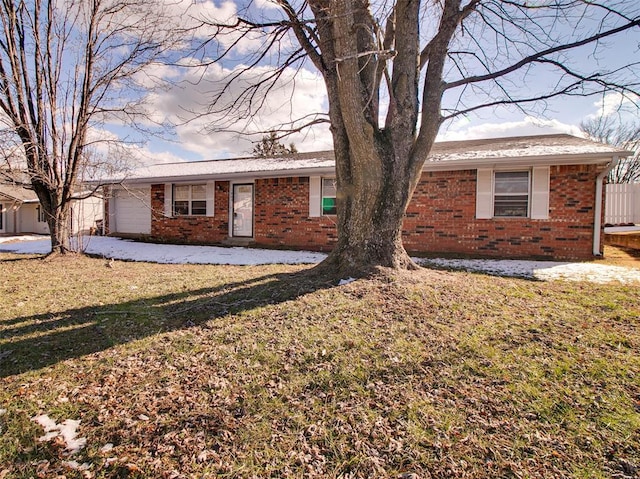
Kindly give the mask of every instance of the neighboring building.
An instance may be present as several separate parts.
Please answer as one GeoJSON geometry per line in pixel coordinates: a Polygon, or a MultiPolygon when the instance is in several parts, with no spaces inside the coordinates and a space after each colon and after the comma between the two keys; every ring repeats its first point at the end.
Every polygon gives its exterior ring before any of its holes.
{"type": "MultiPolygon", "coordinates": [[[[539,136],[436,143],[423,169],[422,176],[406,212],[403,230],[404,246],[411,253],[444,253],[515,258],[586,259],[602,253],[603,182],[609,167],[620,157],[628,156],[630,152],[568,135],[539,136]]],[[[156,165],[143,168],[124,180],[114,181],[106,194],[107,230],[112,235],[143,237],[158,241],[209,244],[241,244],[265,247],[330,251],[336,240],[335,213],[335,164],[332,151],[273,158],[246,158],[156,165]]]]}
{"type": "MultiPolygon", "coordinates": [[[[23,234],[27,233],[38,234],[49,234],[49,229],[44,212],[35,193],[31,190],[19,186],[0,184],[0,234],[23,234]]],[[[73,201],[71,215],[71,226],[72,234],[87,233],[95,231],[97,221],[102,220],[104,215],[102,199],[95,197],[73,201]]]]}

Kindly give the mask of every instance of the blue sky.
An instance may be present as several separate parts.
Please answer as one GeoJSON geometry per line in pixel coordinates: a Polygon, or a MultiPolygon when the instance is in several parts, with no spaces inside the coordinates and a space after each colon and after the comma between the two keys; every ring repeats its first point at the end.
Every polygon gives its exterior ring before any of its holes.
{"type": "MultiPolygon", "coordinates": [[[[171,141],[164,137],[142,138],[121,125],[107,125],[110,135],[137,139],[141,142],[134,149],[144,162],[154,163],[222,158],[251,155],[252,141],[260,140],[260,133],[252,136],[247,133],[264,131],[289,121],[292,116],[310,115],[328,110],[322,80],[309,63],[300,73],[288,72],[266,99],[266,108],[247,121],[232,122],[228,116],[214,113],[204,116],[194,115],[194,111],[204,111],[212,95],[239,62],[246,60],[260,42],[257,37],[241,40],[237,55],[206,69],[199,68],[183,69],[158,66],[158,76],[186,83],[175,83],[173,87],[153,94],[148,100],[149,107],[158,122],[170,121],[180,123],[172,132],[171,141]],[[212,131],[211,125],[226,125],[227,132],[212,131]]],[[[564,132],[578,134],[580,122],[603,113],[613,113],[620,104],[626,108],[625,118],[637,119],[637,111],[631,103],[623,101],[619,95],[610,94],[603,96],[577,97],[559,97],[538,108],[525,112],[513,107],[481,110],[465,116],[461,116],[443,126],[439,135],[439,140],[451,140],[564,132]]],[[[569,60],[584,71],[635,61],[640,63],[640,27],[598,44],[597,50],[592,45],[573,53],[569,60]]],[[[294,142],[299,151],[312,151],[332,148],[328,127],[320,126],[291,136],[283,142],[294,142]]],[[[196,11],[192,10],[192,16],[233,20],[239,6],[233,1],[196,1],[196,11]]],[[[541,85],[554,83],[558,78],[540,69],[520,84],[518,79],[514,78],[514,92],[525,93],[541,85]]],[[[254,0],[251,9],[263,18],[277,14],[268,0],[254,0]]],[[[234,82],[225,99],[234,99],[244,82],[239,80],[234,82]]],[[[255,74],[266,74],[271,70],[268,64],[261,64],[255,74]]],[[[637,64],[631,73],[637,79],[640,75],[637,64]]],[[[182,0],[177,6],[191,4],[186,0],[182,0]]],[[[637,16],[640,6],[631,6],[637,16]]],[[[235,39],[230,37],[222,41],[229,43],[235,39]]]]}

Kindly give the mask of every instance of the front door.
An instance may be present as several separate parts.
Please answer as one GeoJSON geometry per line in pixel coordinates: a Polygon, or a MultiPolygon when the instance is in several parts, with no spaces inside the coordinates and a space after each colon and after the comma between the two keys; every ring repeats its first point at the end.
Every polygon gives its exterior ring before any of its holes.
{"type": "Polygon", "coordinates": [[[253,203],[254,199],[253,190],[253,184],[233,184],[233,191],[232,210],[233,218],[232,235],[235,237],[253,237],[253,203]]]}
{"type": "Polygon", "coordinates": [[[1,202],[0,204],[0,233],[4,233],[5,229],[5,225],[4,216],[5,215],[4,210],[4,206],[1,202]]]}

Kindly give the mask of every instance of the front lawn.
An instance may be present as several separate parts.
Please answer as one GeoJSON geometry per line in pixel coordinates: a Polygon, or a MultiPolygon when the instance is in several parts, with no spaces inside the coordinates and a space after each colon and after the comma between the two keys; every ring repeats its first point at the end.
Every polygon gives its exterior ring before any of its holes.
{"type": "Polygon", "coordinates": [[[66,260],[0,254],[0,478],[58,477],[109,478],[136,477],[163,478],[333,478],[511,478],[634,478],[640,472],[640,287],[616,284],[599,285],[583,282],[543,282],[459,272],[426,270],[352,282],[342,286],[308,277],[308,266],[207,266],[134,263],[77,257],[66,260]],[[44,441],[45,429],[31,418],[46,416],[58,426],[66,420],[80,420],[75,439],[86,439],[86,446],[69,455],[69,441],[54,432],[44,441]]]}

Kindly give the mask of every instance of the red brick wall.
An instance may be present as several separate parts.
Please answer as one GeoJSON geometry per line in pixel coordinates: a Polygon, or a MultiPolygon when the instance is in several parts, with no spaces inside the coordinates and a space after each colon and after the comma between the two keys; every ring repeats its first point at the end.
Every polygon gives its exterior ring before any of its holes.
{"type": "Polygon", "coordinates": [[[458,253],[498,257],[539,257],[559,259],[580,259],[592,257],[593,225],[594,221],[595,179],[600,170],[595,166],[552,166],[550,172],[550,212],[548,220],[535,220],[524,218],[475,219],[476,170],[424,173],[407,210],[403,233],[405,248],[411,252],[458,253]]]}
{"type": "MultiPolygon", "coordinates": [[[[553,166],[550,171],[550,217],[546,221],[522,218],[475,219],[476,197],[476,170],[423,173],[407,211],[403,231],[404,245],[410,253],[449,253],[499,257],[574,259],[590,258],[592,254],[592,234],[596,177],[601,167],[584,165],[580,166],[553,166]]],[[[309,218],[309,177],[281,178],[257,179],[255,185],[254,244],[258,246],[295,248],[328,251],[336,241],[335,217],[309,218]]],[[[152,185],[152,237],[166,241],[216,244],[228,239],[230,182],[217,181],[215,185],[215,214],[212,218],[199,216],[168,218],[164,216],[164,184],[152,185]]]]}
{"type": "Polygon", "coordinates": [[[186,243],[200,243],[204,244],[219,243],[228,237],[229,182],[223,182],[217,181],[215,185],[214,208],[214,216],[192,216],[164,217],[164,210],[165,190],[164,184],[154,184],[151,188],[152,219],[151,226],[151,237],[157,240],[186,243]]]}
{"type": "Polygon", "coordinates": [[[335,219],[329,216],[309,218],[309,177],[290,177],[288,178],[273,178],[256,180],[255,187],[255,228],[254,232],[256,244],[273,247],[289,247],[327,251],[331,249],[337,238],[335,219]]]}

